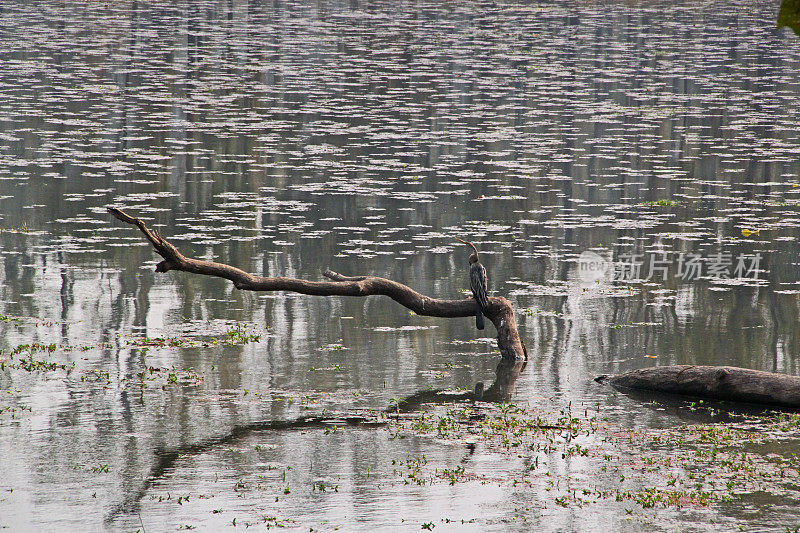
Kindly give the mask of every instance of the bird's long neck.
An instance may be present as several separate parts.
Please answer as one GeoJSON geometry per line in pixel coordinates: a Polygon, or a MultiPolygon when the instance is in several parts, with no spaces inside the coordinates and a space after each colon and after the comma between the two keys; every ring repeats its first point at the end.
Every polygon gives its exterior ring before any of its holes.
{"type": "Polygon", "coordinates": [[[472,257],[476,258],[474,262],[478,262],[478,251],[474,244],[472,243],[459,238],[460,237],[455,237],[457,240],[471,247],[474,251],[474,256],[470,256],[470,263],[473,263],[472,258],[472,257]]]}

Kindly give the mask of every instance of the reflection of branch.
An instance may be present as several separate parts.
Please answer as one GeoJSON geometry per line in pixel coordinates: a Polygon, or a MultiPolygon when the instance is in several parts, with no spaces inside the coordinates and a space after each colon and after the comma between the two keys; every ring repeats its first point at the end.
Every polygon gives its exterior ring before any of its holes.
{"type": "Polygon", "coordinates": [[[390,413],[408,413],[418,410],[422,405],[431,404],[438,404],[474,401],[479,400],[482,393],[483,383],[477,383],[474,392],[455,393],[440,389],[420,391],[412,394],[392,404],[387,411],[390,413]]]}
{"type": "Polygon", "coordinates": [[[511,398],[516,381],[518,377],[527,366],[527,361],[510,361],[503,359],[498,364],[496,371],[496,381],[484,392],[483,401],[492,402],[504,402],[511,398]]]}
{"type": "Polygon", "coordinates": [[[454,393],[441,390],[419,391],[397,402],[395,412],[406,413],[419,409],[423,404],[440,404],[470,401],[480,401],[498,403],[506,401],[511,397],[515,383],[519,375],[525,368],[527,364],[525,361],[511,361],[507,359],[501,359],[496,369],[496,379],[489,388],[484,390],[483,382],[478,382],[472,392],[454,393]]]}
{"type": "MultiPolygon", "coordinates": [[[[118,515],[136,510],[141,500],[155,481],[166,475],[181,457],[204,453],[210,449],[231,442],[255,432],[266,431],[282,431],[335,426],[368,427],[380,427],[387,424],[376,417],[356,416],[337,417],[325,416],[310,416],[286,421],[262,421],[235,427],[226,435],[170,449],[159,449],[155,451],[156,462],[152,467],[149,474],[137,491],[109,513],[106,522],[113,521],[118,515]]],[[[526,361],[514,361],[502,358],[496,367],[496,379],[488,389],[484,390],[482,383],[478,383],[473,392],[461,393],[450,393],[439,390],[419,392],[411,395],[391,406],[385,412],[390,415],[410,412],[420,408],[424,404],[438,404],[468,401],[503,402],[511,397],[517,378],[527,365],[526,361]]]]}
{"type": "MultiPolygon", "coordinates": [[[[195,259],[184,256],[155,230],[150,230],[141,219],[132,216],[116,208],[109,207],[108,211],[118,220],[137,226],[163,260],[157,264],[156,272],[165,272],[173,270],[218,277],[230,280],[237,289],[256,291],[290,291],[308,295],[327,296],[354,296],[361,297],[375,295],[387,296],[419,315],[449,318],[475,316],[477,302],[472,298],[449,300],[428,297],[417,292],[405,285],[392,280],[373,276],[349,277],[327,270],[322,274],[331,280],[322,282],[282,277],[262,277],[251,274],[231,265],[195,259]]],[[[517,329],[513,308],[510,301],[502,297],[491,297],[484,313],[493,323],[498,333],[498,346],[503,357],[518,360],[525,359],[525,354],[517,329]]]]}
{"type": "Polygon", "coordinates": [[[164,476],[169,470],[173,468],[178,459],[188,455],[194,455],[203,453],[214,447],[231,442],[255,432],[277,430],[300,430],[310,428],[322,428],[334,426],[377,427],[385,426],[386,422],[362,416],[334,417],[325,416],[311,416],[285,421],[263,421],[234,427],[229,434],[216,438],[208,439],[194,444],[190,444],[170,449],[159,449],[155,450],[156,462],[152,467],[148,476],[135,494],[129,497],[109,513],[106,522],[110,522],[120,514],[136,510],[140,501],[154,482],[164,476]]]}

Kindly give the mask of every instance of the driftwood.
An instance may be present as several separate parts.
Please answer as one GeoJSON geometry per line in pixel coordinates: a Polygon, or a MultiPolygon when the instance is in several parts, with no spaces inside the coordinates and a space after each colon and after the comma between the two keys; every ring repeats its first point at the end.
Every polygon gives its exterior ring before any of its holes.
{"type": "Polygon", "coordinates": [[[651,391],[719,400],[751,403],[791,409],[800,408],[800,376],[794,376],[728,366],[706,366],[677,365],[641,369],[614,376],[599,376],[595,381],[607,383],[616,388],[645,391],[651,391]]]}
{"type": "MultiPolygon", "coordinates": [[[[332,281],[312,281],[282,277],[260,277],[226,264],[189,258],[181,254],[176,247],[160,236],[157,231],[149,229],[141,219],[131,216],[116,208],[107,209],[118,220],[137,226],[163,260],[156,265],[156,272],[181,271],[224,278],[232,281],[236,289],[256,291],[290,291],[308,295],[329,296],[355,296],[362,297],[374,295],[387,296],[419,315],[449,318],[475,316],[477,303],[473,298],[450,300],[432,298],[418,293],[407,286],[388,279],[371,276],[346,276],[327,270],[322,274],[332,281]]],[[[526,350],[518,333],[513,308],[510,301],[502,297],[490,297],[485,313],[498,331],[498,347],[504,359],[526,360],[526,350]]]]}

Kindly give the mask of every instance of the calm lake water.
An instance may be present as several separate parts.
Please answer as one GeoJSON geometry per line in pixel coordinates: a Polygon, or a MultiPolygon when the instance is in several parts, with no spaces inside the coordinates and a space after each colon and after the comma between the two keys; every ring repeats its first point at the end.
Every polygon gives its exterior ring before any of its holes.
{"type": "MultiPolygon", "coordinates": [[[[784,530],[800,523],[800,489],[788,484],[780,494],[752,491],[729,503],[625,513],[631,504],[561,507],[544,481],[518,486],[509,482],[524,460],[488,449],[370,427],[277,429],[269,424],[305,416],[351,416],[381,410],[400,399],[430,389],[467,390],[494,379],[498,356],[491,326],[479,333],[471,320],[421,318],[385,298],[328,298],[239,292],[223,280],[152,271],[158,258],[135,228],[111,219],[103,207],[113,204],[143,218],[188,255],[229,263],[254,273],[320,280],[323,269],[391,278],[432,296],[455,298],[467,288],[468,251],[454,236],[477,242],[494,292],[512,299],[530,359],[510,398],[516,404],[549,411],[592,407],[621,428],[660,428],[688,423],[680,409],[652,409],[592,381],[593,376],[670,363],[730,365],[797,374],[800,370],[800,37],[775,21],[797,18],[798,2],[455,2],[206,0],[82,2],[4,0],[0,6],[0,296],[0,526],[15,531],[229,530],[280,525],[299,530],[418,530],[431,521],[438,531],[629,531],[784,530]],[[421,458],[444,469],[461,464],[485,477],[461,483],[405,484],[393,461],[421,458]]],[[[597,462],[553,455],[549,474],[568,487],[600,476],[597,462]]],[[[800,441],[788,440],[763,455],[796,453],[800,441]]]]}

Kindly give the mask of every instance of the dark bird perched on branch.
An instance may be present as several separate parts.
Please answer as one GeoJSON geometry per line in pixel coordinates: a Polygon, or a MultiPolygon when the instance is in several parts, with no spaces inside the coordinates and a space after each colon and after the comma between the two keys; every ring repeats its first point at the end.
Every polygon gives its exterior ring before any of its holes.
{"type": "Polygon", "coordinates": [[[471,243],[456,237],[459,241],[470,246],[474,250],[474,254],[470,255],[469,259],[470,267],[470,286],[473,296],[477,303],[476,314],[476,328],[483,331],[485,325],[483,317],[488,306],[487,287],[487,274],[483,265],[479,262],[478,251],[476,247],[471,243]]]}

